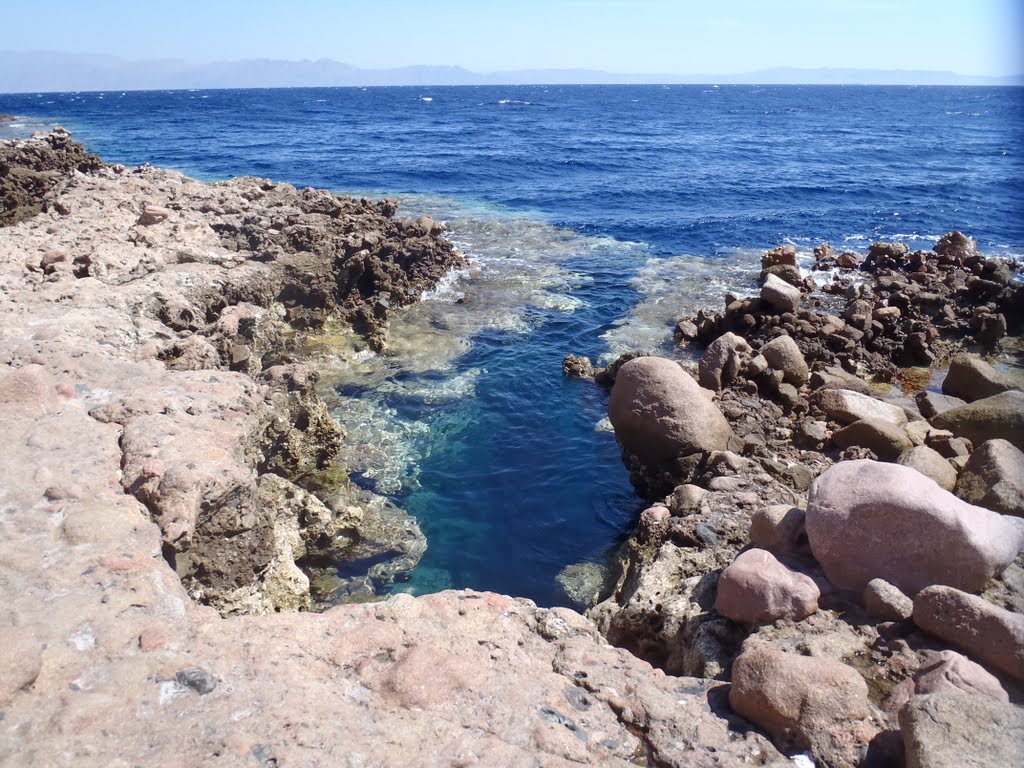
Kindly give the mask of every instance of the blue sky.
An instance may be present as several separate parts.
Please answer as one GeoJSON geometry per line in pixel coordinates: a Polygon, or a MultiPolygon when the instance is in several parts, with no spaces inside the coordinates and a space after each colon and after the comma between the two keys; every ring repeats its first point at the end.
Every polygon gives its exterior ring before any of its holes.
{"type": "Polygon", "coordinates": [[[8,49],[111,54],[126,58],[178,58],[201,61],[248,58],[312,59],[331,58],[362,67],[389,67],[415,64],[458,65],[477,71],[579,67],[626,73],[739,73],[776,66],[947,70],[969,75],[1002,75],[1024,73],[1021,32],[1024,27],[1024,0],[518,0],[514,2],[487,0],[293,0],[289,2],[196,0],[154,3],[137,0],[48,0],[44,3],[7,3],[3,13],[4,43],[8,49]]]}

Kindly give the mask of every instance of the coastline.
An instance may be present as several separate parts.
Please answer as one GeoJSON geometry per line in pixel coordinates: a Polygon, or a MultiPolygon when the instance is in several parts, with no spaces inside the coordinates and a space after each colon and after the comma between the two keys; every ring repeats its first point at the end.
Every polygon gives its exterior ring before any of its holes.
{"type": "MultiPolygon", "coordinates": [[[[409,566],[420,542],[401,515],[339,483],[329,464],[340,434],[315,393],[316,374],[296,354],[295,336],[335,314],[362,329],[370,347],[384,345],[389,304],[411,300],[458,262],[432,221],[394,222],[392,207],[249,178],[206,186],[169,171],[102,167],[60,181],[45,197],[45,211],[0,233],[5,295],[3,409],[14,448],[6,465],[5,591],[11,598],[5,635],[18,660],[4,688],[7,751],[28,764],[43,764],[56,752],[76,753],[80,764],[107,764],[114,753],[169,766],[219,753],[237,761],[308,761],[364,753],[380,764],[447,764],[464,753],[490,764],[536,761],[668,765],[787,763],[768,740],[727,709],[723,675],[750,634],[784,645],[811,644],[813,656],[849,658],[870,647],[886,673],[909,681],[923,660],[897,631],[907,648],[882,659],[877,630],[852,636],[843,627],[844,595],[808,623],[782,621],[754,631],[711,613],[709,602],[717,575],[748,542],[752,515],[767,504],[795,506],[827,464],[757,456],[756,438],[722,446],[685,478],[710,488],[709,494],[671,489],[674,499],[645,511],[627,547],[615,599],[591,613],[610,639],[665,669],[669,676],[604,641],[593,624],[568,609],[541,609],[516,598],[462,591],[331,609],[322,615],[272,612],[310,606],[308,577],[298,566],[360,548],[351,539],[380,542],[361,558],[375,563],[384,548],[398,573],[409,566]],[[427,263],[412,259],[365,291],[342,293],[322,254],[342,252],[364,263],[387,242],[427,263]],[[188,591],[227,613],[271,613],[225,619],[190,600],[188,591]],[[129,711],[138,714],[110,740],[102,734],[129,711]],[[351,221],[342,231],[308,225],[319,218],[351,221]],[[293,736],[307,719],[319,725],[310,738],[293,736]],[[272,221],[286,210],[291,234],[272,221]],[[238,735],[230,723],[243,721],[252,737],[238,735]],[[381,732],[392,742],[381,755],[381,732]]],[[[752,418],[761,430],[779,428],[795,409],[781,375],[771,390],[719,395],[717,406],[735,424],[752,418]]],[[[872,711],[851,725],[849,744],[798,743],[836,766],[894,727],[891,714],[872,711]]],[[[1013,583],[997,596],[1020,611],[1013,583]]],[[[358,288],[360,280],[346,272],[340,285],[358,288]]],[[[781,445],[793,432],[768,436],[781,445]]],[[[874,686],[876,698],[896,685],[874,686]]]]}

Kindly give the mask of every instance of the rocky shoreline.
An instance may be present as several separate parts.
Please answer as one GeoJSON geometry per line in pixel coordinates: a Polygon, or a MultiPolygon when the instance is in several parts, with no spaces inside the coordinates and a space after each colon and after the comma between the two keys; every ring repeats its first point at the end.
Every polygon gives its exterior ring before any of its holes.
{"type": "Polygon", "coordinates": [[[661,357],[630,355],[595,373],[586,359],[568,356],[563,370],[610,388],[609,415],[637,491],[653,502],[615,558],[613,586],[587,612],[608,639],[672,674],[731,680],[730,707],[768,732],[781,750],[806,750],[818,764],[829,766],[1011,764],[1024,757],[1024,555],[1024,395],[1015,381],[970,352],[996,352],[1007,333],[1020,333],[1024,282],[1013,276],[1019,265],[979,256],[971,239],[956,231],[940,239],[933,252],[913,252],[904,244],[874,243],[865,258],[816,249],[817,269],[842,268],[820,290],[797,269],[795,249],[786,245],[763,254],[760,296],[725,298],[725,312],[703,311],[676,324],[681,359],[692,344],[703,350],[695,367],[661,357]],[[927,388],[932,363],[948,364],[940,393],[927,388]],[[894,382],[904,390],[901,398],[883,397],[894,382]]]}
{"type": "Polygon", "coordinates": [[[1010,385],[973,358],[959,358],[946,381],[968,405],[928,392],[916,412],[876,400],[859,376],[901,380],[903,364],[950,356],[966,344],[994,344],[1020,320],[1020,284],[1000,265],[970,254],[970,240],[952,238],[966,256],[926,258],[899,250],[837,280],[835,310],[786,266],[788,251],[768,252],[763,295],[679,322],[679,336],[710,343],[694,380],[674,361],[634,355],[598,372],[634,483],[653,502],[618,555],[616,582],[587,615],[504,596],[464,591],[356,605],[415,565],[426,544],[414,520],[382,498],[352,486],[334,458],[343,432],[316,393],[317,372],[303,357],[305,335],[338,325],[355,331],[371,351],[387,349],[388,316],[463,262],[434,221],[396,218],[396,206],[248,178],[206,185],[171,171],[106,165],[60,131],[0,145],[0,413],[9,451],[0,473],[0,585],[5,599],[0,625],[0,751],[5,765],[788,765],[787,753],[807,752],[821,765],[962,765],[965,751],[990,764],[1011,764],[1023,751],[1024,565],[1018,555],[1024,529],[997,511],[1020,514],[1018,399],[1010,385]],[[864,564],[863,547],[827,546],[865,533],[855,514],[833,520],[847,495],[888,511],[868,524],[868,542],[899,545],[864,564]],[[919,475],[934,459],[939,454],[964,501],[919,475]],[[910,544],[919,531],[924,550],[941,556],[924,571],[910,544]],[[662,406],[673,430],[647,419],[662,406]],[[993,421],[991,399],[1012,400],[993,421]],[[932,338],[932,311],[948,319],[932,338]],[[813,311],[773,303],[823,303],[813,311]],[[975,431],[1003,428],[1002,442],[975,431]]]}

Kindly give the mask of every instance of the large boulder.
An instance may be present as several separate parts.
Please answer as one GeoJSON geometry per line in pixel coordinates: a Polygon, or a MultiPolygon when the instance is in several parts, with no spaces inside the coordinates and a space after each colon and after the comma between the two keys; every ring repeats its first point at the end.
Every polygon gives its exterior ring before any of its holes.
{"type": "Polygon", "coordinates": [[[967,502],[1005,514],[1024,517],[1024,453],[1006,440],[994,439],[985,442],[975,450],[964,467],[956,484],[956,495],[967,502]]]}
{"type": "Polygon", "coordinates": [[[971,440],[976,446],[988,440],[999,438],[1007,440],[1019,449],[1024,450],[1024,392],[1017,390],[1010,390],[940,413],[931,419],[932,426],[937,429],[950,431],[956,435],[971,440]]]}
{"type": "Polygon", "coordinates": [[[913,621],[921,629],[959,648],[988,665],[1020,681],[1024,681],[1024,615],[1005,610],[982,598],[947,586],[935,585],[922,590],[914,599],[913,621]]]}
{"type": "Polygon", "coordinates": [[[715,608],[722,615],[741,623],[773,622],[783,618],[799,621],[817,611],[820,590],[810,577],[790,569],[781,563],[768,551],[761,549],[751,549],[740,554],[719,578],[715,608]]]}
{"type": "Polygon", "coordinates": [[[951,691],[957,691],[990,698],[995,701],[1009,703],[1009,696],[998,679],[981,666],[956,651],[945,650],[937,652],[927,651],[923,662],[915,673],[894,688],[885,703],[886,711],[897,713],[912,697],[951,691]]]}
{"type": "Polygon", "coordinates": [[[911,595],[932,584],[944,584],[969,591],[979,591],[992,576],[1001,572],[1013,561],[1024,542],[1024,531],[1004,516],[964,502],[909,467],[863,460],[836,463],[816,479],[810,490],[805,523],[811,549],[830,581],[839,588],[861,592],[873,578],[882,578],[911,595]]]}
{"type": "Polygon", "coordinates": [[[708,389],[717,391],[730,384],[741,369],[746,357],[753,351],[745,339],[728,331],[710,344],[699,362],[698,376],[700,385],[708,389]]]}
{"type": "Polygon", "coordinates": [[[761,352],[770,367],[783,373],[784,381],[796,387],[800,387],[807,382],[809,375],[809,368],[799,348],[793,338],[787,334],[774,339],[763,346],[761,352]]]}
{"type": "Polygon", "coordinates": [[[992,366],[980,358],[967,354],[961,354],[954,357],[942,385],[942,393],[971,402],[995,395],[1014,388],[1009,379],[995,370],[992,366]]]}
{"type": "Polygon", "coordinates": [[[790,312],[795,312],[799,305],[801,296],[800,290],[773,274],[769,273],[760,292],[760,298],[769,305],[781,313],[790,312]]]}
{"type": "Polygon", "coordinates": [[[608,414],[618,439],[625,449],[647,466],[656,466],[670,462],[682,455],[727,449],[732,433],[730,426],[715,404],[708,400],[697,383],[675,362],[664,358],[649,356],[631,360],[619,369],[609,400],[608,414]]]}
{"type": "Polygon", "coordinates": [[[861,393],[845,389],[819,389],[813,394],[812,403],[832,419],[841,424],[849,424],[864,419],[872,419],[900,426],[907,423],[907,413],[898,406],[861,393]]]}
{"type": "Polygon", "coordinates": [[[1019,765],[1024,754],[1024,709],[983,696],[949,690],[913,698],[899,713],[900,728],[904,742],[907,768],[990,768],[1019,765]]]}
{"type": "Polygon", "coordinates": [[[867,683],[854,669],[836,660],[825,657],[810,657],[784,652],[764,643],[750,643],[733,664],[729,702],[732,709],[764,730],[784,749],[809,749],[817,760],[853,765],[859,762],[855,758],[848,763],[835,760],[836,754],[849,750],[856,755],[856,743],[867,735],[856,726],[870,715],[867,683]]]}

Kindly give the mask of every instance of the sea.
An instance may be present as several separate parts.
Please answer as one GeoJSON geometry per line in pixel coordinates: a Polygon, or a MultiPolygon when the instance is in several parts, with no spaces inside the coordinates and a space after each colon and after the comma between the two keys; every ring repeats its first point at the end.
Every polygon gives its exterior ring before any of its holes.
{"type": "Polygon", "coordinates": [[[992,256],[1024,257],[1024,88],[723,85],[656,86],[492,86],[117,92],[0,95],[0,111],[19,118],[0,127],[0,139],[59,123],[109,162],[166,166],[207,181],[250,174],[354,195],[397,197],[403,215],[430,215],[443,222],[470,264],[393,319],[390,351],[379,356],[340,340],[324,340],[324,397],[348,430],[343,455],[357,484],[387,496],[416,517],[430,545],[420,565],[392,590],[418,594],[463,587],[527,597],[544,606],[572,604],[558,577],[567,566],[585,564],[598,571],[632,526],[643,504],[630,487],[606,414],[606,395],[592,383],[563,377],[561,363],[568,352],[604,363],[633,348],[685,357],[670,338],[676,317],[703,307],[721,307],[724,292],[755,292],[760,251],[786,242],[795,245],[806,268],[818,242],[862,253],[873,240],[899,240],[927,250],[947,230],[962,229],[992,256]]]}

